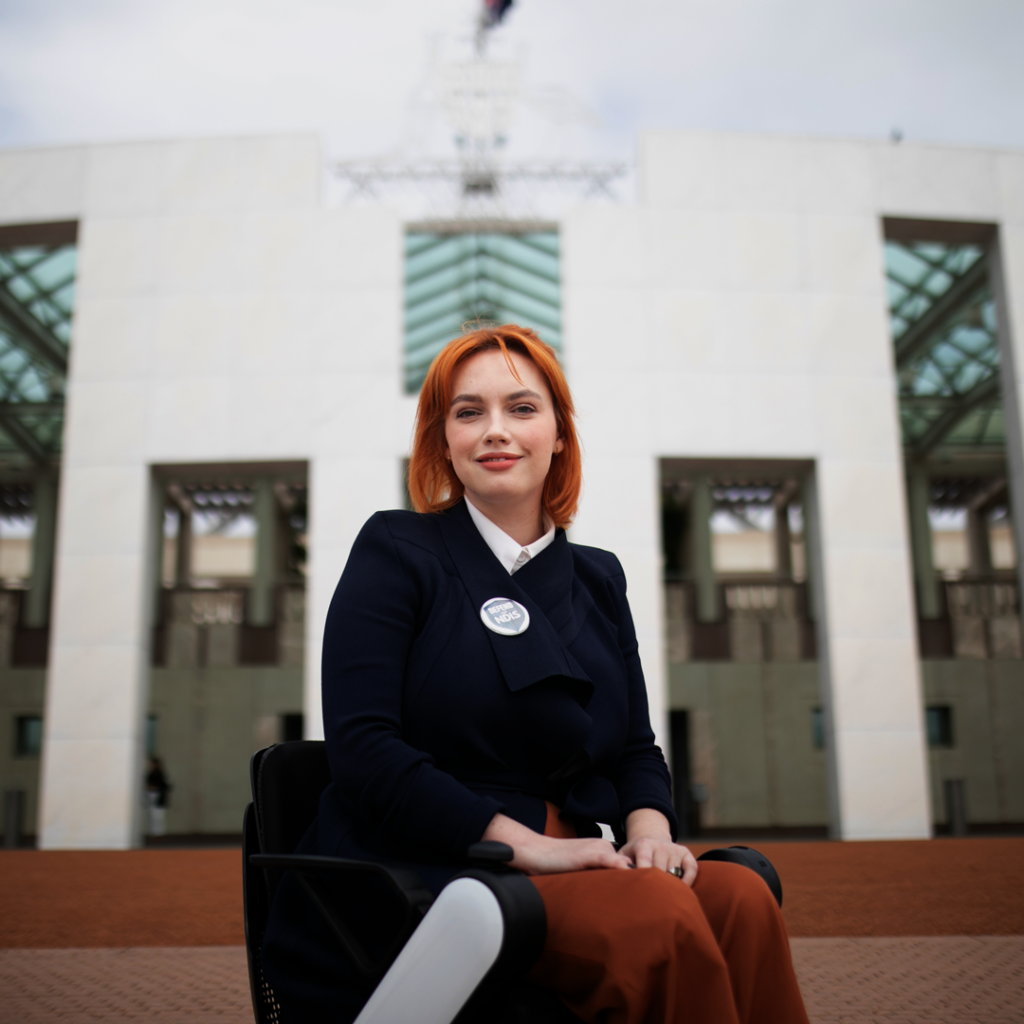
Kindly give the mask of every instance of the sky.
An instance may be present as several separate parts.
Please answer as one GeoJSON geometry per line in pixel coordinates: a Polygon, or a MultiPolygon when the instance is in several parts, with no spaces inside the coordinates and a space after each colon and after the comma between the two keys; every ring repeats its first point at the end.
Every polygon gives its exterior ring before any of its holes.
{"type": "MultiPolygon", "coordinates": [[[[521,158],[631,158],[642,129],[672,128],[885,139],[897,128],[908,141],[1024,148],[1024,0],[549,0],[516,0],[505,22],[492,36],[491,55],[520,64],[522,104],[510,131],[510,152],[521,158]]],[[[468,53],[477,0],[0,0],[0,147],[155,138],[307,131],[321,135],[326,155],[335,159],[451,154],[451,134],[436,103],[439,64],[468,53]]]]}

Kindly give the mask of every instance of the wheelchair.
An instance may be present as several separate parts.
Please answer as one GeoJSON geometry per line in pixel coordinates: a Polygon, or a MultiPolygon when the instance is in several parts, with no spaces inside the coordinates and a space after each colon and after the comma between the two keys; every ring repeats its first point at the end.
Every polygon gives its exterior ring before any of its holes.
{"type": "MultiPolygon", "coordinates": [[[[324,741],[300,741],[279,743],[254,754],[249,765],[253,801],[245,809],[243,824],[243,893],[245,936],[251,995],[256,1024],[302,1024],[289,1020],[261,966],[261,951],[272,901],[285,871],[292,871],[371,994],[354,1024],[580,1024],[554,994],[525,984],[521,979],[541,955],[547,930],[543,900],[526,876],[508,866],[514,851],[504,843],[480,842],[468,848],[466,868],[451,880],[436,899],[409,866],[292,853],[318,814],[320,795],[331,781],[324,741]]],[[[760,873],[781,905],[781,886],[770,862],[756,851],[738,847],[706,852],[700,859],[734,860],[760,873]]]]}

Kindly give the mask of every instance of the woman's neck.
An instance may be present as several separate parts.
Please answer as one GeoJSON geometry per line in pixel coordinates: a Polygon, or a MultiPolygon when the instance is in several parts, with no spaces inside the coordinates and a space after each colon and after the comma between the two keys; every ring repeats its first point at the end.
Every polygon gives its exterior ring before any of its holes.
{"type": "Polygon", "coordinates": [[[544,517],[540,500],[527,503],[518,503],[512,506],[484,501],[476,496],[466,496],[474,507],[520,545],[526,546],[540,539],[545,534],[544,517]]]}

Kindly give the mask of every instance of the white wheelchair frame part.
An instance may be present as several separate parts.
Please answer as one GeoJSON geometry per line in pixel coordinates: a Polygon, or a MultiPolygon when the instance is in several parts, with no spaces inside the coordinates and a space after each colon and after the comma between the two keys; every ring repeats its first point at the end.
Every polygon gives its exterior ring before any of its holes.
{"type": "Polygon", "coordinates": [[[496,896],[484,883],[472,878],[458,878],[444,888],[373,993],[354,1024],[450,1024],[497,960],[502,948],[505,930],[504,918],[496,896]]]}

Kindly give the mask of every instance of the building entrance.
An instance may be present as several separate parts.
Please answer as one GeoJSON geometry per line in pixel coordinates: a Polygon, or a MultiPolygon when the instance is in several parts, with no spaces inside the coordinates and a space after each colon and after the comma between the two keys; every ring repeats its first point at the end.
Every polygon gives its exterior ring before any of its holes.
{"type": "Polygon", "coordinates": [[[816,626],[804,515],[814,465],[805,461],[661,459],[662,524],[672,757],[678,811],[690,834],[778,833],[819,835],[827,832],[828,808],[816,626]]]}

